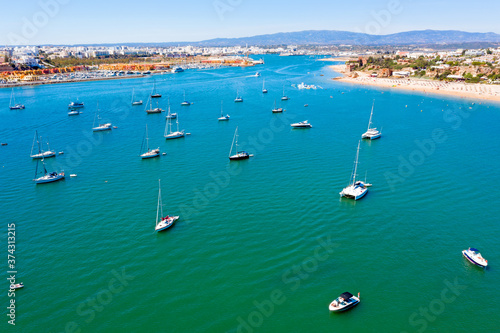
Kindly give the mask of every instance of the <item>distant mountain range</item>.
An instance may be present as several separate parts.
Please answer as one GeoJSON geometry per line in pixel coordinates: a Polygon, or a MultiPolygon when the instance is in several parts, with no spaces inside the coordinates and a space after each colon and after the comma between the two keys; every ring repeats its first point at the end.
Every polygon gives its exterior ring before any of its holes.
{"type": "Polygon", "coordinates": [[[500,35],[492,32],[484,33],[475,33],[452,30],[431,30],[411,31],[385,35],[373,35],[362,33],[344,31],[328,30],[309,30],[307,31],[278,33],[248,37],[234,38],[219,38],[195,42],[169,42],[147,43],[119,43],[97,44],[85,44],[85,46],[114,46],[118,45],[137,46],[158,46],[162,47],[171,46],[183,46],[187,45],[200,46],[239,46],[250,45],[261,46],[284,45],[369,45],[373,46],[390,45],[457,45],[467,43],[500,43],[500,35]]]}
{"type": "Polygon", "coordinates": [[[443,44],[477,42],[500,42],[500,35],[495,33],[474,33],[451,30],[446,31],[428,30],[404,32],[386,35],[373,35],[362,33],[344,31],[326,30],[311,30],[307,31],[279,33],[249,37],[235,38],[220,38],[202,41],[194,44],[200,45],[213,46],[258,45],[266,46],[271,45],[337,45],[341,44],[356,45],[397,45],[430,44],[443,44]]]}

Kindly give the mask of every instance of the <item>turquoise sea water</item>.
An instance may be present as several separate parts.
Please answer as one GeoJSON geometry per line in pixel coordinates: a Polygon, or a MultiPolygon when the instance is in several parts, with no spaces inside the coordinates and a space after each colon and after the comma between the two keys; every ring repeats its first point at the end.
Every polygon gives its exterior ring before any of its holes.
{"type": "Polygon", "coordinates": [[[494,103],[338,83],[330,79],[337,75],[316,58],[264,56],[266,64],[261,67],[187,71],[181,74],[155,75],[161,108],[167,109],[167,97],[189,137],[166,142],[163,137],[165,115],[146,115],[143,106],[130,106],[131,93],[146,101],[153,84],[153,77],[15,88],[16,99],[26,105],[25,111],[9,111],[10,90],[0,89],[0,141],[9,145],[0,147],[0,203],[3,225],[0,229],[7,277],[7,223],[16,223],[16,278],[27,286],[16,293],[16,327],[7,324],[8,282],[4,279],[2,331],[37,332],[330,332],[491,332],[499,329],[499,232],[498,177],[500,106],[494,103]],[[340,200],[338,193],[347,185],[361,133],[365,132],[373,99],[375,99],[374,125],[383,130],[381,140],[361,142],[359,176],[374,185],[362,201],[340,200]],[[47,160],[47,167],[79,175],[60,182],[35,186],[32,181],[37,164],[29,156],[35,129],[54,150],[66,153],[47,160]],[[154,233],[159,177],[162,181],[164,213],[182,216],[167,232],[154,233]],[[361,304],[349,312],[330,315],[327,305],[343,291],[361,294],[361,304]],[[227,158],[236,125],[239,129],[241,147],[256,155],[249,160],[229,163],[227,158]],[[470,265],[460,253],[469,246],[478,247],[491,265],[486,271],[470,265]],[[147,123],[151,147],[159,147],[168,155],[152,160],[141,160],[138,156],[147,123]],[[98,100],[102,117],[119,128],[100,134],[90,132],[98,100]],[[77,98],[86,104],[81,115],[68,118],[66,105],[77,98]],[[288,124],[308,119],[314,125],[310,130],[292,130],[288,124]],[[320,86],[319,90],[299,90],[293,86],[303,82],[320,86]],[[219,123],[221,99],[231,120],[219,123]],[[270,113],[275,100],[287,110],[282,114],[270,113]],[[184,92],[193,105],[181,108],[184,92]],[[290,100],[281,103],[283,84],[290,100]],[[245,102],[234,104],[237,89],[245,102]],[[269,93],[261,94],[263,78],[269,93]],[[257,70],[263,74],[260,78],[251,77],[257,70]]]}

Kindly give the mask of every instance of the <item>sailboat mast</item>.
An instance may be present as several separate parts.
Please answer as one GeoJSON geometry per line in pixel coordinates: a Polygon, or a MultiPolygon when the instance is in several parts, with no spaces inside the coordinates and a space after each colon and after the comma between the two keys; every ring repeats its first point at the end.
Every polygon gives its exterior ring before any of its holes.
{"type": "Polygon", "coordinates": [[[374,101],[373,101],[371,113],[368,126],[368,129],[369,131],[372,123],[372,118],[374,107],[374,101]]]}
{"type": "Polygon", "coordinates": [[[233,145],[234,147],[234,143],[237,136],[237,131],[238,127],[236,127],[235,134],[234,134],[232,143],[230,151],[229,156],[231,156],[233,145]]]}
{"type": "Polygon", "coordinates": [[[158,220],[159,212],[161,205],[161,187],[160,178],[159,180],[159,192],[158,197],[157,210],[156,221],[156,225],[158,225],[158,220]]]}
{"type": "Polygon", "coordinates": [[[221,100],[221,117],[223,117],[223,100],[221,100]]]}
{"type": "Polygon", "coordinates": [[[147,148],[147,152],[149,152],[149,143],[148,132],[148,128],[146,123],[146,138],[147,148]]]}
{"type": "Polygon", "coordinates": [[[358,142],[358,146],[356,156],[354,167],[354,172],[352,176],[352,185],[354,185],[357,173],[357,169],[359,154],[360,142],[358,142]]]}
{"type": "Polygon", "coordinates": [[[131,103],[135,102],[134,101],[134,87],[133,89],[132,98],[131,103]]]}

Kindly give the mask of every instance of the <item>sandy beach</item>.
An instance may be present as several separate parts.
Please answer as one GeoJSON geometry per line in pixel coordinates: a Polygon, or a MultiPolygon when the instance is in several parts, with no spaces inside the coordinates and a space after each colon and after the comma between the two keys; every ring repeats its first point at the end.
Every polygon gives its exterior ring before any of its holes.
{"type": "MultiPolygon", "coordinates": [[[[386,88],[408,90],[419,91],[429,93],[454,96],[463,98],[480,99],[500,102],[500,85],[474,84],[459,82],[449,82],[424,79],[406,78],[374,78],[363,72],[356,72],[359,76],[354,78],[348,76],[344,76],[340,78],[335,78],[335,80],[356,84],[377,86],[386,88]]],[[[328,67],[339,73],[345,75],[345,65],[333,65],[328,67]]]]}

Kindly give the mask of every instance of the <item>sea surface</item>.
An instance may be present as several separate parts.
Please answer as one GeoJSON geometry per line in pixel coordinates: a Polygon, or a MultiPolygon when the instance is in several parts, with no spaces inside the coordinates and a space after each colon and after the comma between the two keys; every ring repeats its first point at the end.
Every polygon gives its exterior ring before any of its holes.
{"type": "Polygon", "coordinates": [[[331,80],[338,75],[315,57],[265,56],[265,64],[248,68],[222,68],[129,79],[33,86],[14,89],[16,100],[25,104],[27,109],[13,112],[8,107],[11,89],[0,89],[0,141],[9,145],[0,147],[0,175],[1,247],[3,252],[2,332],[446,332],[491,332],[499,330],[500,278],[499,172],[500,106],[491,102],[347,84],[331,80]],[[360,142],[358,178],[374,184],[362,200],[339,199],[339,192],[348,184],[361,134],[366,130],[374,100],[373,124],[384,132],[380,140],[360,142]],[[41,186],[33,183],[37,162],[29,157],[36,131],[56,151],[65,153],[45,161],[47,170],[66,172],[66,180],[41,186]],[[179,127],[191,134],[179,140],[164,140],[165,114],[146,115],[145,106],[131,106],[132,88],[137,99],[147,101],[155,80],[161,98],[158,106],[178,113],[179,127]],[[26,285],[15,294],[15,328],[8,323],[7,224],[15,223],[15,264],[17,281],[26,285]],[[181,215],[176,224],[165,232],[154,233],[159,178],[161,182],[164,215],[181,215]],[[361,303],[349,312],[330,314],[327,305],[345,290],[361,296],[361,303]],[[237,125],[241,148],[255,155],[248,160],[230,163],[228,155],[237,125]],[[491,265],[486,270],[475,267],[462,257],[462,249],[477,247],[491,265]],[[148,161],[139,158],[147,124],[150,146],[168,154],[148,161]],[[91,132],[98,104],[101,117],[118,128],[106,133],[91,132]],[[86,103],[81,115],[69,117],[67,105],[76,100],[86,103]],[[314,126],[304,130],[291,129],[290,123],[307,120],[314,126]],[[283,114],[270,113],[275,101],[286,110],[283,114]],[[222,105],[231,120],[218,123],[222,105]],[[319,89],[296,89],[301,82],[316,85],[319,89]],[[180,106],[185,94],[192,106],[180,106]],[[233,103],[238,91],[245,102],[233,103]],[[282,89],[291,99],[281,103],[282,89]],[[268,94],[261,93],[264,79],[268,94]]]}

